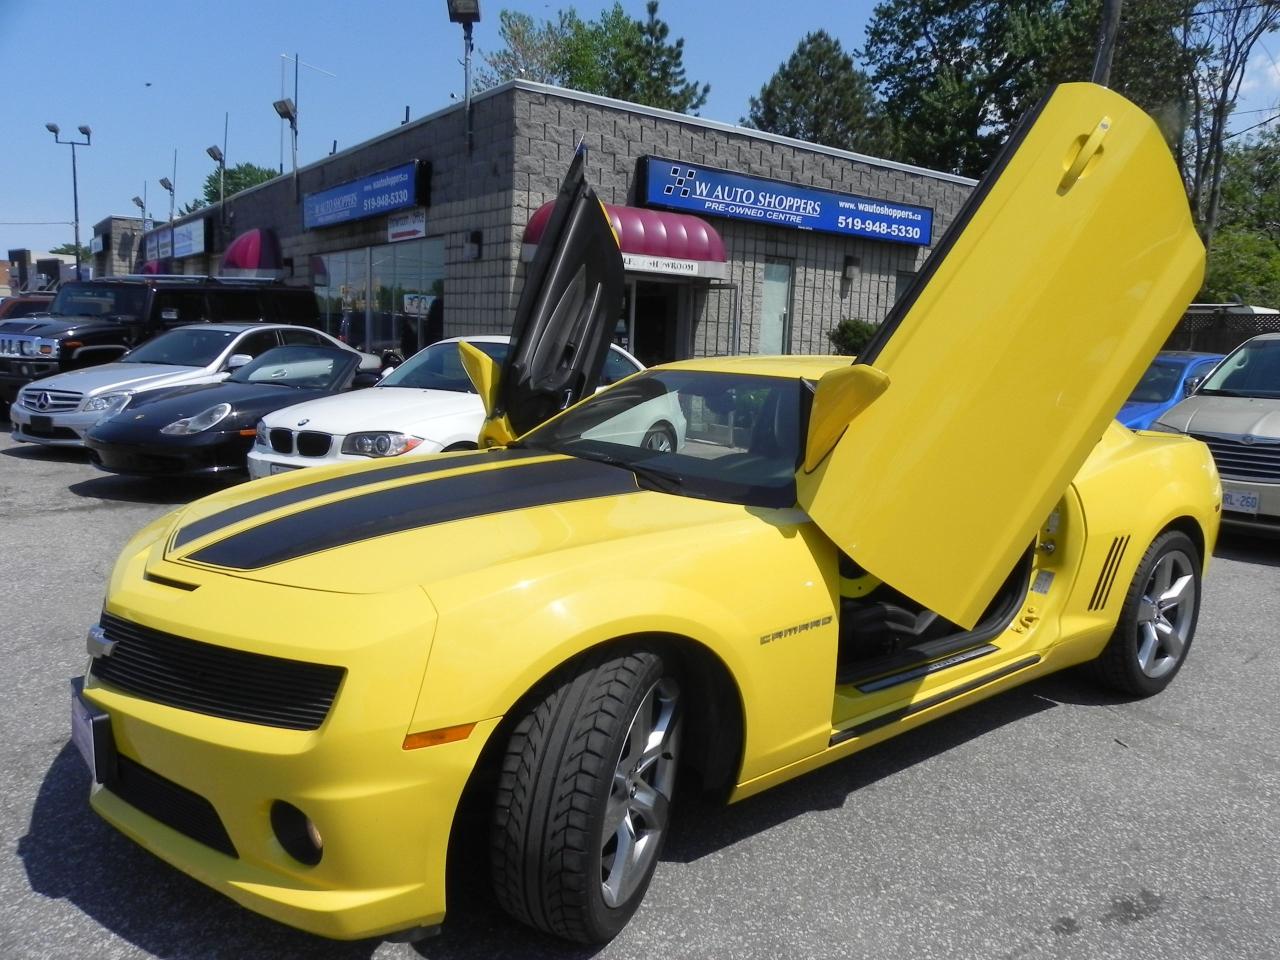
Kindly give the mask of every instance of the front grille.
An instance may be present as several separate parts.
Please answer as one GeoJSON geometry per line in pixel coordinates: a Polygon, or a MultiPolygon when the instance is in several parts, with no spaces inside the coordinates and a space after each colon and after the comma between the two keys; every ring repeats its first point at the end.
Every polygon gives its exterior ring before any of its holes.
{"type": "Polygon", "coordinates": [[[1256,441],[1250,444],[1237,439],[1192,434],[1209,447],[1221,475],[1229,479],[1280,483],[1280,440],[1256,441]]]}
{"type": "Polygon", "coordinates": [[[105,786],[108,790],[145,814],[186,836],[233,858],[238,858],[238,854],[216,810],[207,799],[165,778],[123,755],[117,755],[115,777],[105,786]]]}
{"type": "Polygon", "coordinates": [[[75,410],[79,407],[83,397],[79,392],[29,387],[23,389],[20,394],[20,400],[23,406],[41,413],[65,412],[75,410]]]}
{"type": "Polygon", "coordinates": [[[90,672],[94,677],[148,700],[199,713],[239,721],[296,730],[318,729],[330,710],[345,671],[340,667],[311,663],[251,653],[183,638],[149,628],[103,613],[100,623],[108,640],[116,642],[111,655],[94,658],[90,672]]]}
{"type": "Polygon", "coordinates": [[[269,431],[269,438],[272,449],[278,453],[287,454],[293,453],[293,439],[292,432],[287,429],[273,429],[269,431]]]}
{"type": "Polygon", "coordinates": [[[323,457],[328,453],[332,442],[332,436],[326,433],[309,431],[302,431],[297,434],[296,440],[298,453],[303,456],[312,457],[323,457]]]}
{"type": "Polygon", "coordinates": [[[17,336],[11,335],[0,335],[0,355],[12,357],[18,357],[25,358],[37,356],[36,338],[28,336],[17,336]]]}

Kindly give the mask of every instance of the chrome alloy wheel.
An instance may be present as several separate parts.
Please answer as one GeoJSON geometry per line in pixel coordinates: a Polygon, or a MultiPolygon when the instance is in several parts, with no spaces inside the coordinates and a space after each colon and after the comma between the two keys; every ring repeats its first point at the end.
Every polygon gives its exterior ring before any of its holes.
{"type": "Polygon", "coordinates": [[[1180,550],[1173,550],[1160,557],[1153,569],[1140,599],[1137,614],[1137,662],[1142,673],[1153,679],[1163,677],[1178,665],[1187,642],[1196,608],[1196,576],[1192,559],[1180,550]]]}
{"type": "Polygon", "coordinates": [[[665,676],[649,689],[632,719],[615,770],[606,806],[601,834],[601,883],[604,902],[614,909],[624,904],[644,881],[661,845],[662,836],[669,822],[669,805],[677,772],[680,736],[678,705],[680,692],[677,681],[665,676]]]}

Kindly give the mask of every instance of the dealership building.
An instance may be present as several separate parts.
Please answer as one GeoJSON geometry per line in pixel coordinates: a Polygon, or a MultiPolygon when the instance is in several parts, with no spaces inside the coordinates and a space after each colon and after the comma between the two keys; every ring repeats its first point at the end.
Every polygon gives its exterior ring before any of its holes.
{"type": "Polygon", "coordinates": [[[458,103],[144,234],[138,244],[138,268],[153,272],[275,275],[292,284],[314,286],[329,329],[370,347],[413,348],[438,336],[506,332],[557,189],[579,143],[588,150],[587,173],[615,225],[626,266],[627,298],[614,337],[647,363],[723,353],[829,353],[828,332],[845,317],[879,321],[963,205],[975,181],[708,120],[524,81],[513,81],[474,96],[470,117],[458,103]]]}

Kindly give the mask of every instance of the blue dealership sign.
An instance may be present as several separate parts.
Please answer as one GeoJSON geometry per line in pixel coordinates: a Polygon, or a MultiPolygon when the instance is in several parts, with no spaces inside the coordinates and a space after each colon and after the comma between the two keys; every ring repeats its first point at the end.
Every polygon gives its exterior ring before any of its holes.
{"type": "Polygon", "coordinates": [[[693,213],[753,221],[765,224],[923,246],[931,244],[933,211],[929,208],[805,187],[765,178],[747,176],[696,164],[647,156],[644,197],[648,205],[693,213]]]}
{"type": "Polygon", "coordinates": [[[305,195],[303,199],[303,224],[306,229],[333,225],[380,215],[418,205],[418,161],[411,162],[316,193],[305,195]]]}

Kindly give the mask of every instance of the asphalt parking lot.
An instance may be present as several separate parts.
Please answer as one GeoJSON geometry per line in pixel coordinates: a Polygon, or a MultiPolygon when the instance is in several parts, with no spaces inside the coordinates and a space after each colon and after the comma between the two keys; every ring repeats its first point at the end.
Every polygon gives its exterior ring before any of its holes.
{"type": "Polygon", "coordinates": [[[1197,637],[1187,666],[1165,695],[1130,703],[1101,694],[1072,674],[1026,686],[729,809],[685,802],[645,905],[619,938],[601,951],[574,948],[511,924],[481,902],[459,905],[439,937],[416,945],[321,941],[257,917],[163,864],[99,821],[87,808],[88,775],[68,739],[68,679],[85,670],[84,634],[100,608],[106,578],[120,546],[144,522],[216,487],[131,480],[97,473],[82,454],[14,445],[0,421],[0,534],[5,585],[0,617],[7,656],[0,735],[0,958],[413,958],[515,957],[696,958],[1276,958],[1280,953],[1280,698],[1280,542],[1224,537],[1206,589],[1197,637]]]}

